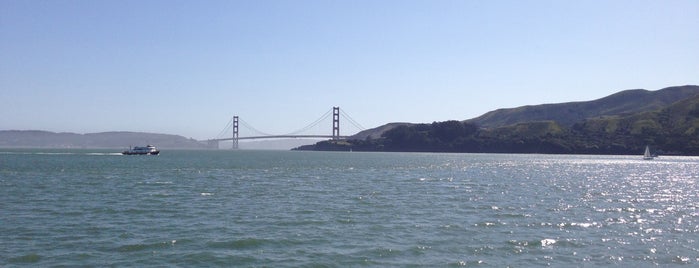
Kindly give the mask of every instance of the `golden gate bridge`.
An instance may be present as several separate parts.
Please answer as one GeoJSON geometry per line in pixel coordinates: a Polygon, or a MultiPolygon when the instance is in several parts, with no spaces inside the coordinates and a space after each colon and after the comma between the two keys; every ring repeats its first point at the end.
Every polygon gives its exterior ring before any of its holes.
{"type": "Polygon", "coordinates": [[[363,127],[338,107],[334,107],[326,112],[316,120],[304,127],[298,130],[289,133],[278,135],[262,132],[253,127],[236,115],[231,119],[217,137],[212,139],[207,140],[208,144],[212,147],[218,148],[219,143],[223,141],[232,141],[232,149],[239,149],[239,141],[244,140],[269,139],[277,139],[316,138],[329,138],[335,140],[347,138],[348,136],[340,134],[340,119],[341,117],[360,131],[365,129],[363,127]],[[326,134],[302,134],[316,127],[330,117],[332,117],[332,131],[330,135],[326,134]],[[248,136],[240,136],[241,125],[245,129],[249,130],[252,134],[248,136]],[[227,137],[223,137],[227,133],[232,133],[232,135],[227,137]]]}

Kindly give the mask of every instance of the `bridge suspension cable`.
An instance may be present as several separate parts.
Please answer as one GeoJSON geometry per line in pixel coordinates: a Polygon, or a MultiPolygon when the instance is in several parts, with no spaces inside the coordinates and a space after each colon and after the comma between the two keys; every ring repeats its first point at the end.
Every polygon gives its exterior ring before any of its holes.
{"type": "Polygon", "coordinates": [[[260,136],[273,136],[275,135],[271,134],[260,131],[253,127],[248,123],[241,119],[239,119],[240,122],[243,126],[252,131],[260,136]]]}
{"type": "Polygon", "coordinates": [[[231,127],[233,123],[233,118],[231,118],[226,125],[220,132],[216,137],[216,139],[218,139],[222,138],[231,127]]]}
{"type": "Polygon", "coordinates": [[[330,109],[324,114],[316,120],[315,121],[300,129],[290,133],[284,135],[295,135],[301,133],[310,129],[317,126],[319,123],[326,119],[331,115],[332,111],[332,109],[330,109]]]}
{"type": "Polygon", "coordinates": [[[345,114],[344,110],[340,110],[341,113],[350,123],[361,131],[365,130],[366,129],[357,122],[350,116],[346,113],[345,114]]]}

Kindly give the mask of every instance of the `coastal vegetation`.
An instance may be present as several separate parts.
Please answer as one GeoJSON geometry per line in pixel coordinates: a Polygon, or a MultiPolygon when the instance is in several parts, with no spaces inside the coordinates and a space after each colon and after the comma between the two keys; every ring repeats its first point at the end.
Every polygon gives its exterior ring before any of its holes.
{"type": "Polygon", "coordinates": [[[336,141],[323,141],[313,145],[299,147],[298,150],[377,151],[413,152],[517,153],[582,154],[640,154],[647,144],[658,154],[699,155],[699,86],[683,86],[654,91],[634,90],[621,92],[595,101],[540,105],[498,110],[470,120],[435,122],[428,124],[396,124],[389,128],[384,127],[380,135],[370,130],[364,135],[359,134],[348,140],[336,141]]]}

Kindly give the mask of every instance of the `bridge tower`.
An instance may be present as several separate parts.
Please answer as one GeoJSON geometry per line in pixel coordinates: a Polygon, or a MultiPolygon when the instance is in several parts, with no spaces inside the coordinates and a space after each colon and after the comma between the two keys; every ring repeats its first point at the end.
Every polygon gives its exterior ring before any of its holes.
{"type": "Polygon", "coordinates": [[[232,143],[233,141],[232,148],[233,150],[239,149],[239,118],[238,116],[234,116],[233,119],[233,132],[232,143]]]}
{"type": "Polygon", "coordinates": [[[339,124],[340,116],[340,108],[338,107],[333,107],[333,126],[332,139],[335,140],[339,140],[340,138],[340,122],[339,124]]]}

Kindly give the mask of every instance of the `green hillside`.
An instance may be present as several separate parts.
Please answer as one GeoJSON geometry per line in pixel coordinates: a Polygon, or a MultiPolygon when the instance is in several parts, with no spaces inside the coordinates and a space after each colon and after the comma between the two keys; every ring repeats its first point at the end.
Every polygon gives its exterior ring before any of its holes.
{"type": "Polygon", "coordinates": [[[571,129],[572,138],[577,141],[578,149],[586,149],[606,151],[617,151],[622,150],[627,153],[639,150],[648,144],[665,153],[699,155],[699,96],[695,96],[658,110],[633,114],[625,116],[614,116],[590,119],[574,125],[571,129]]]}
{"type": "Polygon", "coordinates": [[[497,110],[473,120],[437,122],[430,124],[397,124],[384,127],[380,138],[370,138],[341,141],[325,141],[314,145],[297,148],[301,150],[340,150],[373,151],[454,152],[495,153],[546,153],[569,154],[640,154],[647,145],[660,154],[699,155],[699,86],[683,86],[663,89],[655,92],[634,90],[621,92],[595,101],[529,106],[513,109],[497,110]],[[576,110],[586,118],[571,116],[576,110]],[[554,113],[556,109],[570,112],[554,113]],[[487,122],[485,128],[477,122],[487,122]]]}
{"type": "Polygon", "coordinates": [[[570,126],[585,119],[604,116],[630,114],[660,109],[680,100],[699,94],[699,86],[681,86],[665,88],[655,91],[651,91],[639,89],[622,91],[606,97],[591,101],[535,105],[496,110],[466,121],[487,128],[500,127],[520,123],[536,121],[555,121],[562,125],[570,126]]]}

